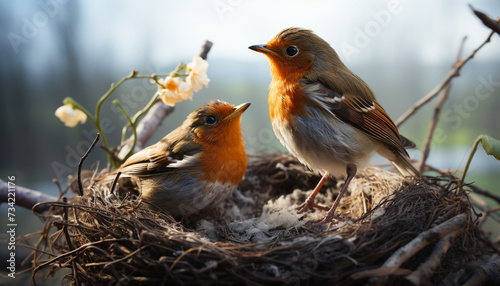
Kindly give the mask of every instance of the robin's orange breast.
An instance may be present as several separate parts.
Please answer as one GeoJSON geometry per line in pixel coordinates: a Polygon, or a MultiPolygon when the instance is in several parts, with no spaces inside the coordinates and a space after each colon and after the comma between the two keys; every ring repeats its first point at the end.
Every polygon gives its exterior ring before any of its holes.
{"type": "Polygon", "coordinates": [[[287,121],[291,121],[292,116],[296,116],[300,114],[303,114],[305,103],[303,92],[303,88],[300,86],[299,82],[293,83],[285,81],[273,81],[270,86],[270,92],[268,97],[270,118],[272,122],[285,120],[287,121]]]}
{"type": "Polygon", "coordinates": [[[206,147],[200,158],[201,169],[202,173],[199,179],[212,183],[218,182],[221,183],[230,183],[236,185],[238,185],[244,175],[247,165],[247,158],[243,142],[237,146],[212,146],[206,147]]]}

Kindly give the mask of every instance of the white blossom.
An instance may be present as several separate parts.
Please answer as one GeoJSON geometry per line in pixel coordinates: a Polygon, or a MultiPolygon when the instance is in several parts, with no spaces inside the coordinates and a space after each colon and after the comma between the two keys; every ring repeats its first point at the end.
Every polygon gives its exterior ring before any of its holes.
{"type": "Polygon", "coordinates": [[[197,93],[203,86],[207,87],[210,80],[207,75],[208,62],[204,60],[199,56],[195,56],[191,62],[187,66],[189,73],[185,81],[190,84],[191,88],[197,93]]]}
{"type": "Polygon", "coordinates": [[[69,127],[73,127],[77,125],[80,121],[82,124],[86,122],[87,118],[86,114],[80,110],[78,109],[74,109],[72,105],[70,104],[65,104],[57,109],[55,112],[55,116],[59,118],[65,125],[69,127]]]}

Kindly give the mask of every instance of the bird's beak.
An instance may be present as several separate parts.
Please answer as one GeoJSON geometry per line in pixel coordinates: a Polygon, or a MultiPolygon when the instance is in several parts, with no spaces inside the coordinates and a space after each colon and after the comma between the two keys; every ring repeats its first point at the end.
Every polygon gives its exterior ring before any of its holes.
{"type": "Polygon", "coordinates": [[[234,108],[233,112],[223,119],[225,122],[225,120],[229,120],[243,113],[251,104],[252,103],[244,103],[234,107],[234,108]]]}
{"type": "Polygon", "coordinates": [[[253,45],[249,47],[249,49],[268,55],[273,55],[277,56],[277,54],[272,50],[267,47],[267,45],[263,44],[259,44],[261,45],[253,45]]]}

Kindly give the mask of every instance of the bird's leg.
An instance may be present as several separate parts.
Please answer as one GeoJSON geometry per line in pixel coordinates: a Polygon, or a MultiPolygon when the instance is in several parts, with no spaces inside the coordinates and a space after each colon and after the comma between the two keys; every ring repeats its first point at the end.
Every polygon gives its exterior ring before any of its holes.
{"type": "Polygon", "coordinates": [[[299,213],[301,213],[310,208],[316,208],[324,210],[328,210],[329,208],[325,206],[317,205],[319,204],[314,203],[315,198],[319,191],[322,187],[324,183],[327,179],[329,174],[325,173],[322,178],[317,185],[314,190],[308,197],[305,202],[298,206],[296,209],[299,213]]]}
{"type": "Polygon", "coordinates": [[[351,181],[354,177],[357,171],[357,167],[353,164],[348,164],[346,169],[347,177],[346,181],[339,194],[334,202],[332,206],[324,217],[320,219],[315,221],[314,224],[316,226],[320,226],[331,221],[333,219],[335,211],[343,195],[347,189],[351,181]]]}

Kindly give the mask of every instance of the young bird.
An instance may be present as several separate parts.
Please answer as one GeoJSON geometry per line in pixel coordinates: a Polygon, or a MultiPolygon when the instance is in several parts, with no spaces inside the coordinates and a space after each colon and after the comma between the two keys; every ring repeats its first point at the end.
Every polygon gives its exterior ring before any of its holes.
{"type": "Polygon", "coordinates": [[[105,176],[108,183],[116,176],[117,172],[121,172],[120,178],[131,178],[138,186],[144,200],[148,205],[168,211],[175,217],[187,216],[203,210],[215,207],[231,194],[240,182],[246,170],[247,160],[241,129],[241,115],[249,107],[250,103],[234,106],[222,101],[213,101],[200,107],[188,116],[184,123],[155,144],[146,148],[131,156],[114,172],[105,176]]]}
{"type": "Polygon", "coordinates": [[[421,176],[411,163],[405,148],[414,146],[413,142],[401,136],[393,122],[376,99],[374,93],[366,83],[343,64],[334,49],[325,41],[310,30],[292,27],[282,31],[265,45],[253,45],[248,48],[266,55],[270,62],[272,77],[268,99],[270,116],[274,132],[284,146],[305,165],[324,176],[306,201],[297,208],[301,212],[313,207],[328,210],[327,214],[314,223],[321,225],[331,221],[338,203],[358,169],[367,166],[372,155],[376,152],[389,160],[403,176],[421,176]],[[329,175],[340,175],[347,172],[346,181],[331,208],[315,204],[313,200],[329,175]]]}

